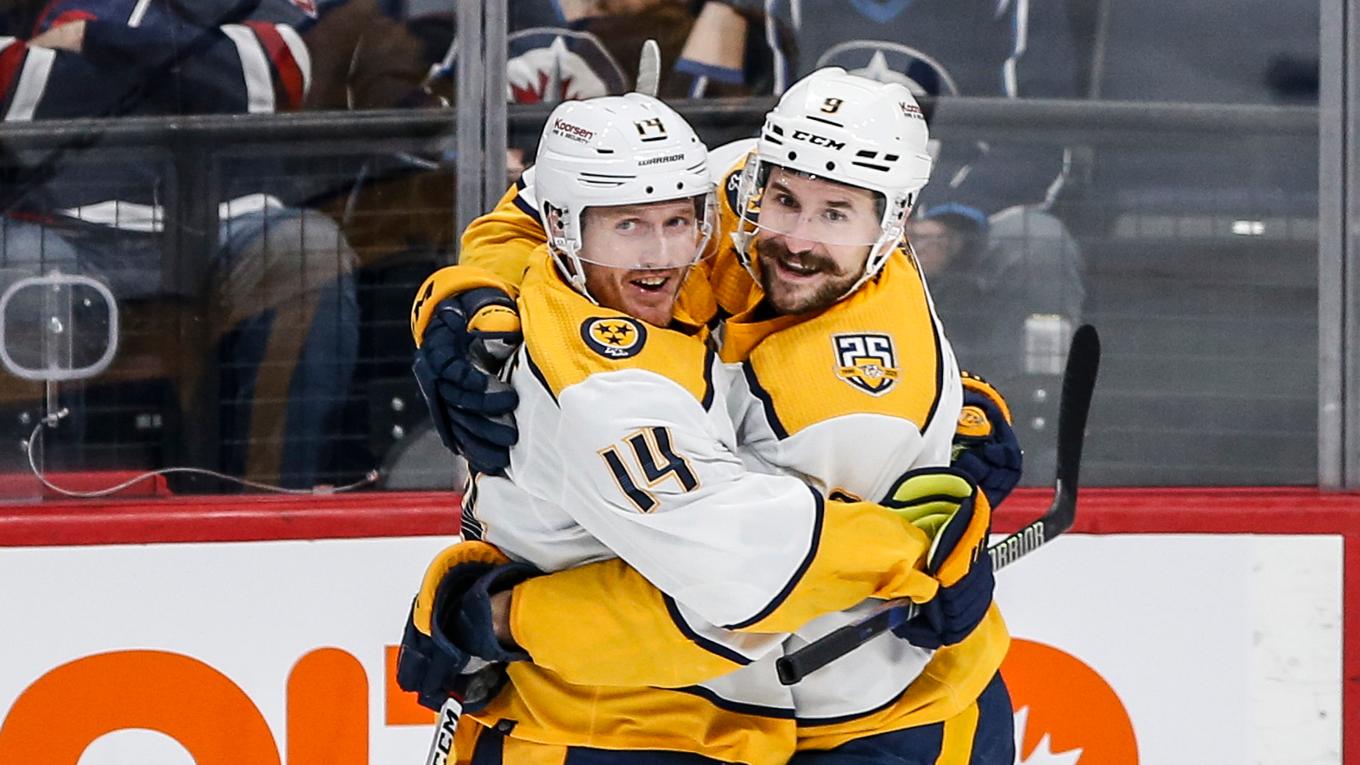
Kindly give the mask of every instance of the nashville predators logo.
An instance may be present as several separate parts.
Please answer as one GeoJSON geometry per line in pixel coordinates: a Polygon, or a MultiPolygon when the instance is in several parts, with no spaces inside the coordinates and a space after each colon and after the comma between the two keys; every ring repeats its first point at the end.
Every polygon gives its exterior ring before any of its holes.
{"type": "Polygon", "coordinates": [[[983,438],[989,435],[992,429],[990,421],[987,415],[980,407],[973,405],[965,405],[960,412],[956,432],[958,436],[969,438],[983,438]]]}
{"type": "Polygon", "coordinates": [[[837,376],[857,388],[874,396],[882,396],[894,386],[901,374],[897,366],[895,351],[891,337],[884,334],[858,334],[840,334],[832,336],[837,362],[837,376]]]}
{"type": "Polygon", "coordinates": [[[639,322],[628,317],[590,318],[582,324],[581,335],[587,346],[597,353],[611,359],[622,359],[634,356],[641,351],[646,339],[646,328],[639,322]]]}

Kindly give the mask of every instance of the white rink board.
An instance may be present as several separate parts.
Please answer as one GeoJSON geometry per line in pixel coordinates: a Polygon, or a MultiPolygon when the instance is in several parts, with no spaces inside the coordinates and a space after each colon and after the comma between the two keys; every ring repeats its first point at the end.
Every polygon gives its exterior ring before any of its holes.
{"type": "Polygon", "coordinates": [[[1134,725],[1141,762],[1150,764],[1259,763],[1263,765],[1319,765],[1341,762],[1342,591],[1343,547],[1340,536],[1127,535],[1095,536],[1073,535],[1015,563],[998,576],[997,596],[1013,635],[1059,647],[1096,669],[1120,696],[1134,725]]]}
{"type": "MultiPolygon", "coordinates": [[[[1072,535],[1015,564],[998,577],[998,595],[1014,636],[1060,648],[1095,669],[1118,694],[1133,724],[1141,762],[1157,765],[1220,763],[1340,764],[1342,543],[1339,536],[1072,535]]],[[[0,662],[0,716],[6,716],[17,697],[48,670],[90,655],[125,649],[156,649],[190,656],[227,675],[253,702],[284,751],[286,678],[299,658],[318,647],[339,647],[363,663],[369,686],[370,764],[418,762],[430,744],[428,730],[384,724],[384,646],[395,645],[424,565],[449,539],[426,538],[0,549],[0,635],[4,635],[4,660],[0,662]]],[[[182,748],[162,734],[139,731],[110,734],[88,749],[79,765],[179,765],[192,761],[182,748]]],[[[1030,764],[1074,762],[1060,757],[1030,757],[1030,764]]]]}

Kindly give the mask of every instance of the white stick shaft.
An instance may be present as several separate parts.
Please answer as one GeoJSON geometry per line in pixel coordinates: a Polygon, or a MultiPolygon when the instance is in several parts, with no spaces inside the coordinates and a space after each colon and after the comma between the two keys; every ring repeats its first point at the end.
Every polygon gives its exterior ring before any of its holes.
{"type": "Polygon", "coordinates": [[[462,712],[462,704],[451,695],[440,710],[430,750],[425,761],[425,765],[447,765],[452,759],[455,731],[462,712]]]}

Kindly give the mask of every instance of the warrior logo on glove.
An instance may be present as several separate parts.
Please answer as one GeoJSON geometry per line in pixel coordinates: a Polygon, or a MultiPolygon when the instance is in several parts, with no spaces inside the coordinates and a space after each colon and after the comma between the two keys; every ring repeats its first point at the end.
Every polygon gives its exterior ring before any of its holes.
{"type": "Polygon", "coordinates": [[[898,380],[901,371],[897,367],[895,350],[891,337],[885,334],[835,334],[833,338],[838,366],[836,375],[850,384],[874,396],[880,396],[888,392],[898,380]]]}

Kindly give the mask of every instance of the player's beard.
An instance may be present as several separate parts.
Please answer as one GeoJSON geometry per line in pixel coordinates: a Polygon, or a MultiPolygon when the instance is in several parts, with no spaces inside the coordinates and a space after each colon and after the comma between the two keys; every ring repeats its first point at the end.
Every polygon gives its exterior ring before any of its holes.
{"type": "Polygon", "coordinates": [[[842,298],[858,278],[858,273],[845,273],[830,257],[810,252],[793,255],[780,239],[756,239],[755,248],[760,264],[759,273],[761,286],[769,303],[781,315],[809,313],[826,309],[842,298]],[[788,284],[778,276],[774,260],[789,259],[804,267],[814,268],[822,280],[810,289],[801,289],[788,284]]]}

